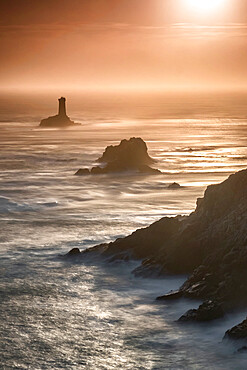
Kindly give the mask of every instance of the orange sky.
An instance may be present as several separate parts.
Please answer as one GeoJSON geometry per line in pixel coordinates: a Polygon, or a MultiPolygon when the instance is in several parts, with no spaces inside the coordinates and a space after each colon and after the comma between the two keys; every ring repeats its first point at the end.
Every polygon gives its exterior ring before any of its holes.
{"type": "Polygon", "coordinates": [[[173,89],[194,88],[245,88],[247,83],[247,0],[226,0],[224,5],[205,14],[196,12],[188,4],[188,0],[7,0],[0,0],[1,19],[0,26],[0,78],[2,89],[7,88],[33,89],[37,88],[52,89],[67,88],[76,89],[141,88],[173,89]]]}

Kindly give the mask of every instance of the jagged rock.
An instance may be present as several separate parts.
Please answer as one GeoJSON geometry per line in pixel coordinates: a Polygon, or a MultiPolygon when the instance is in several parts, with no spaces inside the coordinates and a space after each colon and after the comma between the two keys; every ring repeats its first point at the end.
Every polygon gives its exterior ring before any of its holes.
{"type": "Polygon", "coordinates": [[[247,340],[247,319],[244,320],[244,321],[230,329],[226,331],[224,338],[224,339],[239,340],[247,340]]]}
{"type": "Polygon", "coordinates": [[[168,189],[173,189],[171,190],[175,189],[173,190],[181,188],[181,185],[175,182],[171,184],[169,184],[168,189]]]}
{"type": "MultiPolygon", "coordinates": [[[[139,259],[144,261],[134,272],[139,276],[150,276],[155,273],[159,276],[169,273],[176,274],[191,274],[180,289],[184,297],[201,299],[214,302],[219,302],[223,311],[227,312],[233,309],[247,306],[247,238],[246,234],[247,216],[247,170],[243,170],[231,176],[221,184],[209,186],[205,192],[204,197],[198,201],[195,212],[186,217],[163,218],[146,228],[140,229],[128,236],[110,243],[98,252],[94,248],[94,253],[100,253],[102,257],[110,259],[114,256],[125,255],[132,259],[139,259]]],[[[220,313],[220,309],[216,308],[209,310],[204,306],[198,312],[191,312],[190,316],[199,318],[204,312],[207,318],[216,318],[220,313]]]]}
{"type": "Polygon", "coordinates": [[[147,258],[142,261],[140,266],[136,267],[132,272],[136,277],[150,277],[155,278],[153,277],[158,277],[163,274],[162,268],[160,264],[157,264],[156,260],[153,258],[147,258]]]}
{"type": "Polygon", "coordinates": [[[214,320],[220,318],[224,315],[224,311],[222,306],[223,305],[218,302],[217,302],[209,300],[204,302],[197,308],[199,309],[192,309],[188,310],[185,314],[180,317],[178,321],[182,322],[195,321],[199,321],[201,322],[214,320]]]}
{"type": "Polygon", "coordinates": [[[89,169],[85,168],[86,169],[79,169],[75,174],[75,175],[80,176],[89,175],[90,173],[89,169]]]}
{"type": "Polygon", "coordinates": [[[108,163],[118,161],[127,166],[141,165],[145,165],[153,163],[154,161],[148,154],[147,150],[147,146],[145,142],[140,138],[134,138],[134,137],[128,140],[125,139],[121,141],[119,145],[113,146],[108,146],[105,150],[103,154],[98,160],[99,162],[108,163]]]}
{"type": "Polygon", "coordinates": [[[54,115],[56,116],[52,116],[45,119],[42,119],[40,123],[40,127],[45,128],[52,128],[65,127],[77,125],[72,121],[71,121],[69,117],[62,117],[58,115],[54,115]]]}
{"type": "Polygon", "coordinates": [[[57,100],[59,100],[59,111],[57,115],[49,117],[45,119],[42,119],[40,123],[40,127],[47,128],[67,127],[71,126],[80,125],[70,120],[66,113],[66,108],[65,103],[66,99],[63,97],[57,100]]]}
{"type": "Polygon", "coordinates": [[[239,353],[246,353],[247,351],[247,346],[244,346],[240,348],[236,351],[239,353]]]}
{"type": "Polygon", "coordinates": [[[104,173],[104,169],[98,166],[97,167],[93,167],[90,172],[92,174],[103,174],[104,173]]]}
{"type": "Polygon", "coordinates": [[[87,169],[81,169],[76,172],[76,175],[101,174],[105,174],[123,172],[132,171],[144,174],[160,174],[161,172],[157,169],[153,169],[148,165],[155,161],[148,155],[146,143],[140,138],[132,138],[128,140],[122,140],[119,145],[113,146],[108,146],[102,156],[97,161],[103,163],[102,166],[97,166],[92,168],[91,171],[87,169]]]}
{"type": "Polygon", "coordinates": [[[77,256],[81,254],[80,250],[78,249],[80,248],[72,248],[67,254],[67,256],[77,256]]]}
{"type": "MultiPolygon", "coordinates": [[[[130,235],[124,238],[119,238],[115,241],[108,244],[108,247],[104,250],[104,254],[109,256],[118,254],[123,252],[127,253],[134,259],[152,259],[147,263],[156,264],[156,258],[160,253],[163,246],[164,241],[169,240],[172,235],[178,230],[180,221],[178,217],[172,218],[165,217],[160,220],[154,223],[150,226],[146,228],[139,229],[130,235]]],[[[146,264],[144,260],[143,266],[145,267],[146,264]]]]}
{"type": "Polygon", "coordinates": [[[159,296],[155,299],[158,300],[174,300],[182,297],[183,295],[182,291],[180,290],[174,290],[176,291],[172,291],[162,296],[159,296]]]}

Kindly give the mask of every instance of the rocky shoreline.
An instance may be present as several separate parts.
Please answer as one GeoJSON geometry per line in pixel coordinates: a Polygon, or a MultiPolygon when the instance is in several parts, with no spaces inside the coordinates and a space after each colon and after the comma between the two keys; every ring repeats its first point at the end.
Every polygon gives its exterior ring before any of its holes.
{"type": "MultiPolygon", "coordinates": [[[[124,260],[142,260],[141,264],[132,272],[137,276],[147,277],[152,276],[160,276],[170,274],[189,274],[188,278],[178,291],[168,293],[157,298],[159,301],[178,299],[182,297],[194,299],[200,299],[204,302],[196,309],[191,309],[179,318],[179,322],[203,322],[218,319],[227,313],[247,307],[247,234],[246,230],[247,222],[247,170],[243,170],[231,176],[222,183],[209,186],[206,190],[203,198],[198,199],[195,211],[188,216],[183,217],[179,216],[172,218],[165,217],[146,228],[140,229],[125,238],[120,238],[113,242],[93,247],[81,252],[77,249],[69,252],[68,256],[79,256],[83,258],[92,255],[99,255],[107,261],[124,260]]],[[[227,331],[224,338],[247,341],[247,319],[237,326],[227,331]]]]}

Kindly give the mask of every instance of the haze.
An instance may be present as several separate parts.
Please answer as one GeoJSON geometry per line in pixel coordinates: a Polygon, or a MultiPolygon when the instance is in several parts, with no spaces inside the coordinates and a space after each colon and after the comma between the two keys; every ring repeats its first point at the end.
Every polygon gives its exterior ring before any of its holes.
{"type": "Polygon", "coordinates": [[[75,90],[92,89],[192,89],[243,89],[247,81],[247,2],[243,0],[221,0],[221,5],[200,12],[198,7],[188,6],[194,2],[187,0],[52,0],[47,1],[27,0],[9,0],[0,2],[0,11],[3,16],[0,25],[0,46],[1,50],[0,75],[2,90],[12,89],[31,90],[58,90],[62,88],[75,90]]]}

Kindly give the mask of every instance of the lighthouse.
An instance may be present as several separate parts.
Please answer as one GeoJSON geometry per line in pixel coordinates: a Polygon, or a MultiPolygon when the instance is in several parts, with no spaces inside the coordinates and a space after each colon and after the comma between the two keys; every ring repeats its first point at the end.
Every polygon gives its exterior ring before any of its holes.
{"type": "Polygon", "coordinates": [[[62,97],[58,99],[59,103],[59,110],[58,115],[61,116],[67,116],[66,113],[66,103],[65,105],[66,99],[63,97],[62,97]]]}
{"type": "Polygon", "coordinates": [[[42,119],[40,123],[40,127],[52,128],[55,127],[65,127],[78,125],[80,124],[76,123],[69,118],[66,113],[66,101],[65,97],[61,97],[58,99],[59,103],[58,114],[54,116],[51,116],[45,119],[42,119]]]}

